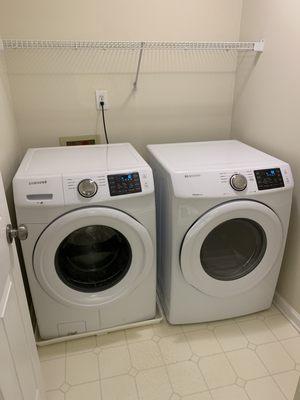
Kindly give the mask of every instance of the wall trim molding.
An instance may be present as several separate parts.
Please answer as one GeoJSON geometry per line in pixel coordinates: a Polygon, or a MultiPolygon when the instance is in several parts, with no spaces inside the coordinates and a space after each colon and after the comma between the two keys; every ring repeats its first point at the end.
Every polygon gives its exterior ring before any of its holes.
{"type": "Polygon", "coordinates": [[[274,297],[273,302],[276,307],[280,310],[296,329],[300,332],[300,314],[276,291],[274,297]]]}

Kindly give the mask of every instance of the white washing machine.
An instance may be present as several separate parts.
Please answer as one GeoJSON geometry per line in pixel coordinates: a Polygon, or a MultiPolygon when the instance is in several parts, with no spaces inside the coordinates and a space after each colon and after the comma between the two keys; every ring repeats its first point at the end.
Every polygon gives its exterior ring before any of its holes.
{"type": "Polygon", "coordinates": [[[158,289],[167,318],[173,324],[192,323],[223,319],[255,312],[270,307],[279,274],[287,235],[292,197],[293,181],[291,170],[288,164],[237,141],[230,140],[193,143],[149,145],[149,162],[153,169],[156,189],[158,237],[158,289]]]}
{"type": "Polygon", "coordinates": [[[156,301],[156,248],[154,187],[152,172],[149,166],[130,144],[104,145],[29,149],[26,154],[13,180],[14,197],[18,222],[26,225],[28,229],[28,240],[21,242],[32,296],[40,333],[42,338],[50,338],[102,329],[151,318],[155,315],[156,301]]]}

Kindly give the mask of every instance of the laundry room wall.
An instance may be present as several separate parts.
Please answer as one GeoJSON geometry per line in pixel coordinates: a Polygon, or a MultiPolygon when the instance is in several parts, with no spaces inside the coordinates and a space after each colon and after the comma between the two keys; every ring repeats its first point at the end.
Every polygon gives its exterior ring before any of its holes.
{"type": "Polygon", "coordinates": [[[246,57],[240,59],[236,84],[232,131],[232,136],[286,161],[291,164],[295,181],[295,185],[290,227],[285,256],[277,290],[282,297],[300,314],[300,167],[300,120],[299,116],[300,96],[300,81],[299,76],[300,54],[300,26],[299,22],[300,4],[297,0],[253,0],[244,1],[241,26],[241,41],[256,38],[265,38],[265,50],[257,62],[246,57]]]}
{"type": "MultiPolygon", "coordinates": [[[[150,143],[229,138],[230,133],[236,61],[236,54],[230,52],[160,51],[147,51],[144,56],[137,91],[133,93],[132,89],[139,51],[63,50],[8,50],[6,53],[18,127],[25,149],[31,146],[57,146],[59,136],[90,134],[102,131],[101,119],[97,118],[94,95],[95,89],[107,89],[110,109],[106,112],[109,136],[112,142],[131,142],[142,152],[145,144],[150,143]]],[[[123,40],[191,41],[233,41],[238,40],[242,0],[174,0],[133,0],[129,2],[118,0],[109,1],[97,0],[76,1],[72,0],[53,0],[49,2],[1,0],[2,8],[0,19],[3,38],[32,39],[123,40]]]]}
{"type": "Polygon", "coordinates": [[[13,110],[12,101],[5,60],[1,39],[0,37],[0,170],[2,175],[4,186],[6,191],[10,209],[12,212],[12,195],[11,184],[12,178],[18,166],[19,160],[20,162],[21,148],[20,139],[16,129],[15,118],[13,110]]]}

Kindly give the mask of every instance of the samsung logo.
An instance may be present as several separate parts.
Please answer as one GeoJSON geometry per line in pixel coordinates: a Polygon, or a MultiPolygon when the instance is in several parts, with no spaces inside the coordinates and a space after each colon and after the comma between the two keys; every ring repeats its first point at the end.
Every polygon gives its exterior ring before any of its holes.
{"type": "Polygon", "coordinates": [[[187,174],[183,176],[186,178],[190,178],[199,177],[202,175],[200,174],[187,174]]]}
{"type": "Polygon", "coordinates": [[[34,185],[47,184],[47,180],[41,180],[39,181],[33,181],[29,182],[29,185],[34,185]]]}

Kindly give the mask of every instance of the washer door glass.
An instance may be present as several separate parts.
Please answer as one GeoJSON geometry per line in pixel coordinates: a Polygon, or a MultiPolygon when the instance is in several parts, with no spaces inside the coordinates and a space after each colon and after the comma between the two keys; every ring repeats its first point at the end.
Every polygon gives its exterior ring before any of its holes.
{"type": "Polygon", "coordinates": [[[133,291],[145,280],[147,275],[153,272],[149,279],[153,279],[155,251],[153,240],[145,226],[132,217],[122,211],[106,207],[95,206],[77,209],[62,215],[45,227],[38,239],[33,252],[33,266],[36,279],[43,290],[56,301],[68,306],[92,307],[119,301],[133,291]]]}
{"type": "Polygon", "coordinates": [[[214,278],[222,281],[226,281],[238,279],[248,274],[257,267],[265,254],[267,243],[266,235],[263,229],[259,224],[252,220],[244,218],[236,218],[223,222],[211,231],[203,242],[200,253],[200,260],[203,268],[207,274],[214,278]]]}
{"type": "Polygon", "coordinates": [[[55,266],[57,273],[62,281],[70,287],[76,290],[84,292],[97,292],[108,289],[118,283],[126,274],[131,264],[132,254],[130,246],[127,240],[122,233],[112,227],[101,225],[91,225],[76,230],[67,236],[61,243],[56,251],[55,260],[55,266]]]}

